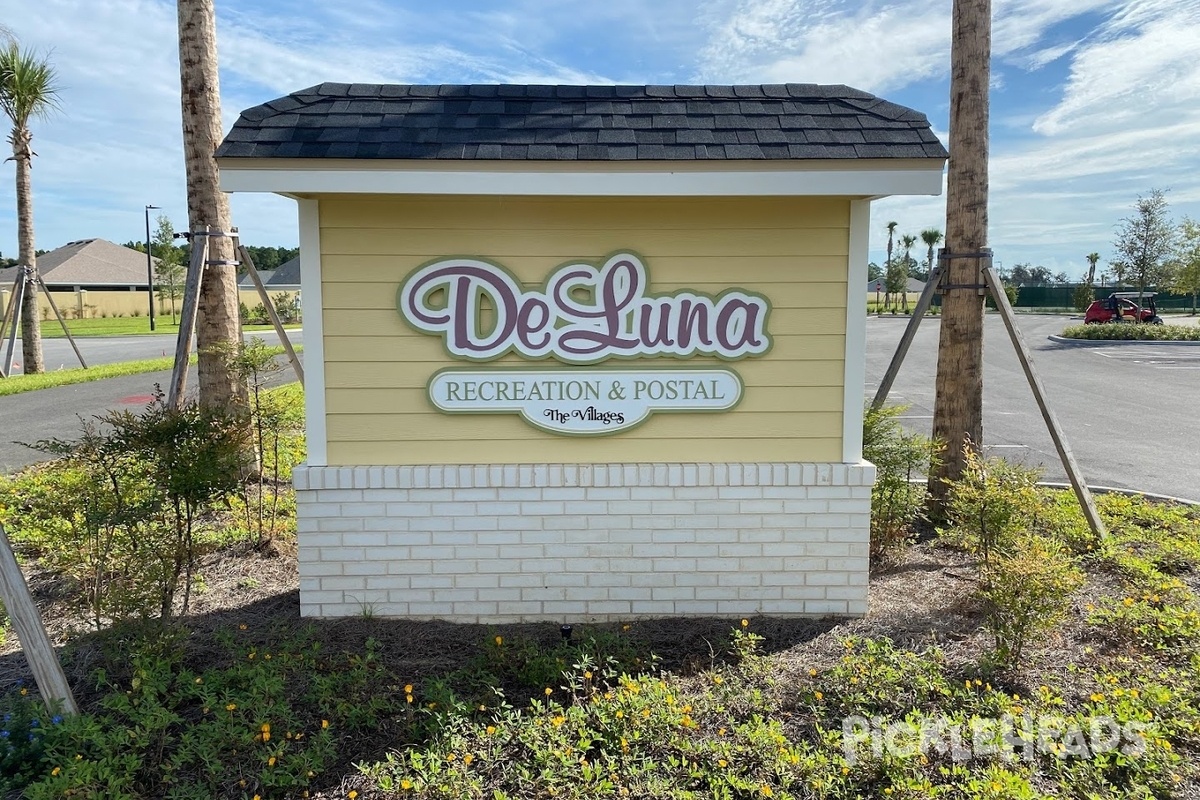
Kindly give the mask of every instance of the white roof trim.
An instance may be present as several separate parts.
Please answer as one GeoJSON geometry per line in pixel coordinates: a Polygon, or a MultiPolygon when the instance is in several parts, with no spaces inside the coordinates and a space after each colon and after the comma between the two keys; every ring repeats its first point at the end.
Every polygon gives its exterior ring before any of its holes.
{"type": "Polygon", "coordinates": [[[224,192],[271,192],[283,194],[322,194],[327,193],[374,194],[585,196],[847,196],[940,195],[943,181],[943,162],[935,159],[928,167],[885,170],[806,168],[765,171],[761,170],[681,171],[659,170],[606,172],[584,171],[532,171],[510,172],[419,169],[415,170],[361,168],[347,169],[288,169],[221,167],[220,184],[224,192]]]}

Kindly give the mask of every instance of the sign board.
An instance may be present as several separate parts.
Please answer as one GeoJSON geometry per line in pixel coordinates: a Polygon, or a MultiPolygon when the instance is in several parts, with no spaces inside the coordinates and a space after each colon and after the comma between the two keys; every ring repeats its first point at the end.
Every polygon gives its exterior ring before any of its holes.
{"type": "Polygon", "coordinates": [[[708,412],[729,410],[740,401],[744,387],[738,375],[728,368],[687,368],[662,365],[661,359],[709,356],[729,361],[762,355],[771,348],[767,327],[770,305],[761,295],[733,288],[714,296],[683,290],[669,294],[650,294],[648,272],[640,258],[629,253],[617,253],[599,267],[583,263],[566,264],[550,273],[541,289],[528,291],[503,267],[476,258],[449,258],[425,265],[409,275],[398,290],[400,316],[415,330],[441,337],[448,352],[457,359],[484,363],[511,354],[527,360],[554,360],[568,366],[445,369],[434,375],[428,384],[429,401],[445,413],[517,413],[534,426],[554,433],[592,435],[613,433],[633,427],[657,412],[708,412]],[[621,368],[592,366],[611,359],[621,359],[621,368]],[[658,363],[643,368],[634,361],[654,358],[658,363]]]}

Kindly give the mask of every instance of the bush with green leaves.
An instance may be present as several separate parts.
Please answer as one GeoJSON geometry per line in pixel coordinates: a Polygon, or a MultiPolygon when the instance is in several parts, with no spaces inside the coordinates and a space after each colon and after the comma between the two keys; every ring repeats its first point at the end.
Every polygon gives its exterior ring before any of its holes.
{"type": "Polygon", "coordinates": [[[913,524],[922,519],[928,494],[926,484],[917,480],[929,474],[931,463],[936,464],[940,449],[927,437],[905,431],[897,419],[907,406],[885,406],[877,409],[868,407],[864,413],[863,442],[863,458],[875,464],[877,471],[876,482],[872,490],[870,552],[873,561],[895,559],[913,536],[913,524]]]}
{"type": "Polygon", "coordinates": [[[112,682],[102,674],[98,680],[107,690],[96,711],[67,718],[44,737],[39,773],[25,789],[25,797],[35,800],[66,797],[103,799],[161,797],[170,799],[259,796],[264,799],[299,797],[339,756],[339,747],[390,728],[413,714],[405,709],[394,676],[385,668],[375,643],[368,639],[363,652],[325,656],[314,643],[302,637],[270,647],[248,640],[248,634],[227,632],[224,638],[227,650],[220,664],[196,673],[183,666],[177,640],[170,634],[129,654],[130,678],[112,682]]]}
{"type": "Polygon", "coordinates": [[[141,413],[114,410],[85,423],[77,440],[46,440],[36,446],[61,458],[9,482],[0,491],[0,512],[17,542],[32,547],[48,567],[75,580],[88,602],[93,623],[100,628],[105,622],[132,616],[170,618],[178,606],[187,611],[194,570],[200,551],[199,531],[213,518],[210,512],[238,489],[245,469],[247,425],[243,417],[190,403],[174,410],[159,396],[141,413]]]}
{"type": "Polygon", "coordinates": [[[1053,629],[1067,616],[1070,598],[1083,583],[1083,574],[1070,555],[1056,542],[1038,535],[1027,535],[1016,539],[1007,547],[993,554],[981,572],[981,582],[978,595],[985,602],[986,624],[994,639],[993,657],[1000,666],[1010,667],[1021,663],[1027,644],[1033,636],[1053,629]]]}
{"type": "Polygon", "coordinates": [[[1072,293],[1072,306],[1075,311],[1082,313],[1086,311],[1095,298],[1095,291],[1093,287],[1085,285],[1076,286],[1072,293]]]}
{"type": "Polygon", "coordinates": [[[1065,338],[1088,340],[1184,341],[1200,341],[1200,326],[1182,325],[1163,325],[1141,324],[1129,322],[1113,322],[1101,324],[1089,324],[1069,326],[1063,330],[1061,336],[1065,338]]]}
{"type": "Polygon", "coordinates": [[[999,667],[1013,667],[1020,663],[1031,637],[1051,630],[1066,616],[1070,597],[1083,583],[1083,574],[1052,528],[1062,515],[1055,506],[1046,504],[1037,485],[1040,472],[998,459],[985,459],[967,446],[963,475],[950,486],[948,506],[949,527],[942,533],[945,540],[968,550],[979,558],[979,587],[976,594],[985,603],[986,625],[995,642],[992,657],[999,667]]]}

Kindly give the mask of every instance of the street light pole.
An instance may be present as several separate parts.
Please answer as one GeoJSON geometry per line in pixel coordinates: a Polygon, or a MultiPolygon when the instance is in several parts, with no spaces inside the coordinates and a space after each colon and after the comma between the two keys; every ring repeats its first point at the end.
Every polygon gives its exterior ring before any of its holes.
{"type": "Polygon", "coordinates": [[[151,332],[155,331],[155,316],[153,290],[154,292],[150,234],[149,211],[152,209],[158,209],[161,207],[146,204],[145,209],[146,241],[147,285],[147,289],[149,309],[149,319],[151,332]]]}

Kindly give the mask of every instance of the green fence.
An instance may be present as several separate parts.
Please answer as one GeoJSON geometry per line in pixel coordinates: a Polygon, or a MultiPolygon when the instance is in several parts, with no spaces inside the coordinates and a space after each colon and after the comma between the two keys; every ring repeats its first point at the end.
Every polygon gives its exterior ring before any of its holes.
{"type": "MultiPolygon", "coordinates": [[[[1074,294],[1079,284],[1047,286],[1019,286],[1016,304],[1016,308],[1047,308],[1074,309],[1074,294]]],[[[1146,292],[1159,292],[1155,300],[1158,309],[1165,310],[1188,311],[1192,306],[1192,299],[1190,295],[1179,295],[1149,287],[1146,292]]],[[[1124,286],[1118,289],[1113,287],[1092,287],[1093,299],[1105,299],[1114,291],[1131,292],[1137,289],[1124,286]]]]}

